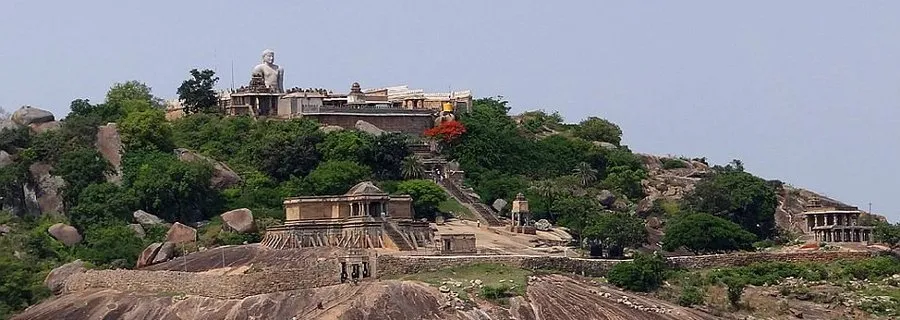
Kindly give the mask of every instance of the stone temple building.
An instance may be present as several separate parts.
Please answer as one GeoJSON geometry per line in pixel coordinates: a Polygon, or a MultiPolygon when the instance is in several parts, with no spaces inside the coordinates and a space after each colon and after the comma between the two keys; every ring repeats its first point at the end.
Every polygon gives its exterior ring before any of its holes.
{"type": "Polygon", "coordinates": [[[326,246],[332,246],[350,248],[382,248],[400,250],[411,250],[430,245],[433,240],[433,231],[430,227],[429,223],[415,220],[411,197],[406,195],[396,196],[385,193],[370,182],[361,182],[350,189],[346,194],[340,195],[292,197],[284,200],[286,217],[284,225],[269,227],[261,243],[274,248],[292,248],[326,246]]]}
{"type": "Polygon", "coordinates": [[[810,202],[804,214],[806,219],[808,231],[813,234],[816,241],[825,242],[863,242],[867,243],[871,242],[872,226],[863,226],[859,225],[859,216],[864,213],[856,207],[826,206],[822,205],[818,199],[814,198],[810,202]]]}

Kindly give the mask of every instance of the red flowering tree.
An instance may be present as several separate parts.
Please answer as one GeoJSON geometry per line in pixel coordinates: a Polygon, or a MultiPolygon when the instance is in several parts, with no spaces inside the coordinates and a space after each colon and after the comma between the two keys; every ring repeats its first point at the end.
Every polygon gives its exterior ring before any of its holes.
{"type": "Polygon", "coordinates": [[[451,143],[457,139],[465,133],[466,129],[463,124],[457,121],[446,121],[437,126],[427,130],[424,133],[425,136],[438,140],[441,140],[446,143],[451,143]]]}

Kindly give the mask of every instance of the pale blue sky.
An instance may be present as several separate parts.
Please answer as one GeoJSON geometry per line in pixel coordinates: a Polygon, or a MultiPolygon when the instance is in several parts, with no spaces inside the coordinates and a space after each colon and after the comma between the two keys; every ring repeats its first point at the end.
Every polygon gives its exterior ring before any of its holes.
{"type": "Polygon", "coordinates": [[[719,164],[739,157],[754,174],[818,191],[865,209],[871,201],[875,211],[900,219],[900,203],[894,203],[900,184],[900,150],[900,1],[704,1],[264,1],[3,1],[0,7],[0,106],[9,110],[27,104],[49,109],[61,117],[72,99],[85,97],[100,102],[111,83],[137,79],[150,85],[158,96],[171,99],[190,68],[212,68],[220,74],[222,87],[231,85],[230,66],[234,62],[235,83],[244,85],[263,48],[276,50],[276,63],[286,68],[285,86],[322,87],[344,92],[354,80],[366,87],[405,84],[434,91],[469,88],[478,96],[505,95],[516,112],[539,108],[558,110],[571,122],[596,114],[622,126],[625,143],[638,152],[706,157],[719,164]]]}

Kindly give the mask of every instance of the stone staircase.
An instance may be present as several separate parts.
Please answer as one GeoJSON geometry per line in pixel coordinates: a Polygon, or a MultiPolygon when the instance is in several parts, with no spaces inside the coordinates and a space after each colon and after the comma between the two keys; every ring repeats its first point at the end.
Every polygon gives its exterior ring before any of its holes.
{"type": "Polygon", "coordinates": [[[448,180],[440,180],[438,183],[445,191],[460,203],[468,208],[478,216],[479,220],[485,223],[489,226],[496,227],[503,226],[502,223],[488,206],[473,198],[468,196],[454,183],[448,180]]]}
{"type": "MultiPolygon", "coordinates": [[[[481,200],[469,196],[461,189],[463,188],[459,183],[449,179],[435,179],[435,177],[429,177],[442,187],[446,193],[475,214],[481,222],[493,227],[503,226],[503,224],[494,213],[490,207],[479,201],[481,200]]],[[[448,161],[443,157],[433,151],[429,145],[425,144],[409,144],[410,151],[417,157],[420,164],[424,167],[443,167],[448,161]]]]}
{"type": "Polygon", "coordinates": [[[397,246],[400,251],[412,251],[416,249],[402,234],[394,223],[388,220],[384,220],[384,230],[385,232],[397,246]]]}

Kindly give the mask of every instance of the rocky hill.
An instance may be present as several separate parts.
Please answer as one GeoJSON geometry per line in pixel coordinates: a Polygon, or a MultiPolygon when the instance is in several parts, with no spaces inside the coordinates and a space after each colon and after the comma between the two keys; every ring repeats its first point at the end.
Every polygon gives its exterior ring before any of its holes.
{"type": "MultiPolygon", "coordinates": [[[[305,260],[337,254],[316,249],[290,250],[272,250],[256,245],[246,245],[213,250],[188,256],[189,265],[176,261],[153,266],[154,271],[107,270],[86,272],[105,272],[104,278],[119,278],[120,283],[109,282],[103,287],[89,287],[75,290],[79,270],[65,279],[67,292],[24,311],[12,319],[285,319],[593,319],[602,314],[608,319],[716,319],[706,313],[648,297],[625,292],[570,276],[556,275],[529,276],[527,282],[528,291],[524,296],[511,298],[506,306],[479,299],[464,303],[452,292],[417,281],[395,280],[365,281],[358,284],[346,284],[300,288],[227,299],[208,294],[185,294],[179,290],[161,291],[153,289],[167,286],[158,282],[177,281],[161,275],[178,270],[185,270],[208,278],[209,283],[226,282],[239,274],[267,273],[287,266],[286,262],[305,260]],[[157,275],[157,285],[125,290],[137,277],[125,278],[110,273],[123,273],[145,272],[149,276],[157,275]],[[223,272],[220,262],[223,254],[229,259],[236,258],[225,268],[233,272],[223,272]]],[[[316,271],[309,269],[292,269],[293,276],[299,278],[316,277],[316,271]]],[[[188,286],[190,281],[180,281],[175,286],[188,286]]],[[[260,285],[265,286],[267,281],[259,281],[260,285]]]]}
{"type": "MultiPolygon", "coordinates": [[[[710,172],[710,167],[701,161],[644,154],[639,154],[648,173],[648,178],[642,181],[642,186],[646,197],[639,201],[636,209],[639,214],[648,212],[656,200],[665,200],[676,201],[681,199],[694,188],[697,183],[710,172]],[[672,161],[680,162],[684,164],[672,166],[667,169],[665,163],[672,161]]],[[[812,191],[794,187],[777,181],[771,181],[776,187],[778,204],[776,208],[775,217],[778,228],[802,236],[806,233],[805,221],[802,213],[813,198],[818,200],[822,205],[831,206],[848,206],[847,204],[812,191]]],[[[884,217],[876,216],[876,219],[884,220],[884,217]]]]}

